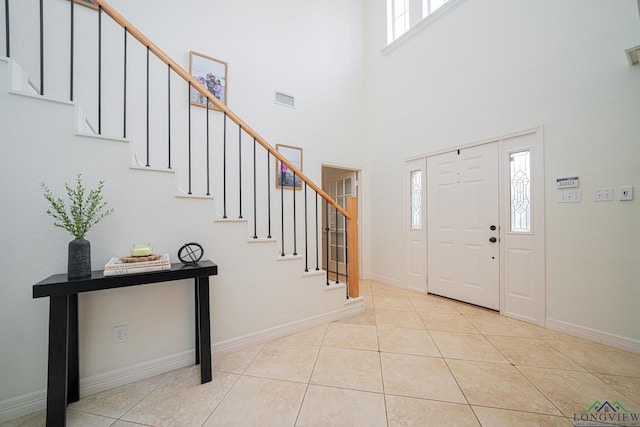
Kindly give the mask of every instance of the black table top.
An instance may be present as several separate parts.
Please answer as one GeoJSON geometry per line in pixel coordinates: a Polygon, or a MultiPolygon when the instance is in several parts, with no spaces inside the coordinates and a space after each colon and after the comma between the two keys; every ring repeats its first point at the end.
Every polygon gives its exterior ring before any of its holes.
{"type": "Polygon", "coordinates": [[[173,263],[170,270],[109,276],[104,276],[103,270],[92,271],[91,276],[74,279],[68,279],[67,274],[55,274],[33,285],[33,298],[69,295],[84,292],[161,282],[217,275],[217,265],[209,260],[202,260],[194,265],[185,265],[181,263],[173,263]]]}

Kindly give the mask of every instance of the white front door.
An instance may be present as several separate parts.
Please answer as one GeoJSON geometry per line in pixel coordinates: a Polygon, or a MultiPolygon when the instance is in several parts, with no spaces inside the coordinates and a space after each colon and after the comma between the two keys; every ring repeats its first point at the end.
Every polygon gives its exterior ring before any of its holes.
{"type": "Polygon", "coordinates": [[[427,188],[428,292],[496,310],[500,310],[499,193],[498,147],[497,143],[489,143],[433,156],[427,158],[427,188]]]}
{"type": "Polygon", "coordinates": [[[405,163],[404,191],[405,195],[404,223],[405,235],[405,279],[408,289],[427,294],[427,244],[426,231],[427,227],[426,220],[426,159],[423,157],[418,159],[410,160],[405,163]]]}

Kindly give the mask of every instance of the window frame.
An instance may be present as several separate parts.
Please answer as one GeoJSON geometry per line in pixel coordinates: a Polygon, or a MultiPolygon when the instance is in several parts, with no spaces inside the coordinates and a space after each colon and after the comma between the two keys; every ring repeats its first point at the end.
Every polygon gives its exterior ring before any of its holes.
{"type": "Polygon", "coordinates": [[[423,0],[409,0],[409,29],[394,39],[395,34],[394,27],[394,4],[396,0],[387,0],[387,44],[382,50],[382,54],[386,55],[431,24],[465,2],[467,0],[448,0],[440,7],[423,17],[423,0]]]}

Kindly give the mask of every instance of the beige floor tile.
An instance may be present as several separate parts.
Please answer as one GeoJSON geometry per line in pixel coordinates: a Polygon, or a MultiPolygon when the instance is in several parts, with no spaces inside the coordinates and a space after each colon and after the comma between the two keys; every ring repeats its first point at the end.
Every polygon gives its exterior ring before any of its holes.
{"type": "Polygon", "coordinates": [[[43,410],[19,417],[18,417],[8,421],[0,423],[0,427],[41,427],[45,425],[46,421],[46,412],[43,410]]]}
{"type": "MultiPolygon", "coordinates": [[[[104,427],[113,425],[116,420],[111,418],[75,411],[68,409],[66,415],[67,427],[104,427]]],[[[0,427],[43,427],[46,423],[46,411],[44,410],[39,411],[4,422],[0,422],[0,427]]]]}
{"type": "Polygon", "coordinates": [[[500,315],[497,311],[461,302],[453,301],[452,304],[455,309],[461,314],[466,315],[477,315],[498,317],[500,315]]]}
{"type": "Polygon", "coordinates": [[[386,398],[388,422],[389,427],[402,426],[445,426],[468,427],[480,426],[474,414],[469,405],[421,399],[387,395],[386,398]]]}
{"type": "Polygon", "coordinates": [[[640,410],[640,379],[636,378],[619,376],[597,374],[593,374],[598,378],[636,403],[640,410]]]}
{"type": "Polygon", "coordinates": [[[315,346],[282,342],[270,342],[265,344],[256,357],[246,370],[244,374],[255,376],[301,382],[308,382],[310,376],[320,347],[315,346]]]}
{"type": "Polygon", "coordinates": [[[203,427],[224,426],[293,426],[306,390],[306,384],[280,380],[242,376],[206,422],[203,427]]]}
{"type": "Polygon", "coordinates": [[[425,330],[397,328],[381,326],[377,328],[378,333],[379,345],[381,351],[386,352],[408,354],[438,357],[441,356],[429,332],[425,330]]]}
{"type": "Polygon", "coordinates": [[[380,297],[384,296],[391,297],[405,297],[409,294],[406,290],[396,287],[374,283],[371,287],[371,290],[374,297],[380,297]]]}
{"type": "Polygon", "coordinates": [[[626,407],[626,403],[629,399],[593,375],[587,372],[570,371],[528,367],[520,367],[520,371],[540,390],[568,417],[573,417],[575,413],[586,410],[596,401],[604,402],[608,401],[612,403],[617,401],[626,407]]]}
{"type": "Polygon", "coordinates": [[[457,403],[467,403],[453,376],[442,359],[432,357],[386,353],[381,354],[384,387],[385,393],[394,395],[439,400],[457,403]]]}
{"type": "Polygon", "coordinates": [[[430,331],[432,337],[443,357],[445,358],[480,361],[498,363],[509,363],[507,359],[483,336],[479,334],[472,334],[448,332],[430,331]]]}
{"type": "Polygon", "coordinates": [[[129,384],[99,393],[84,397],[79,401],[69,405],[68,408],[76,411],[80,411],[113,418],[119,418],[132,408],[173,374],[170,372],[147,379],[129,384]]]}
{"type": "Polygon", "coordinates": [[[339,324],[330,324],[327,330],[323,345],[330,347],[335,347],[355,349],[378,351],[378,345],[377,330],[375,326],[367,325],[339,324]]]}
{"type": "Polygon", "coordinates": [[[487,336],[486,338],[511,362],[518,366],[528,366],[575,370],[582,371],[584,369],[541,339],[499,336],[487,336]]]}
{"type": "Polygon", "coordinates": [[[417,312],[376,309],[375,312],[377,326],[388,326],[402,328],[425,329],[425,326],[417,312]]]}
{"type": "Polygon", "coordinates": [[[447,363],[466,397],[471,405],[488,406],[497,408],[518,410],[522,411],[554,415],[561,415],[557,408],[520,373],[514,366],[481,362],[474,362],[448,359],[447,363]]]}
{"type": "Polygon", "coordinates": [[[212,357],[212,364],[213,370],[223,372],[242,374],[255,358],[262,348],[264,344],[260,344],[238,351],[232,353],[216,354],[214,353],[212,357]]]}
{"type": "Polygon", "coordinates": [[[108,427],[115,423],[117,419],[110,418],[88,413],[69,410],[67,412],[66,427],[108,427]]]}
{"type": "Polygon", "coordinates": [[[328,325],[329,324],[325,324],[307,329],[284,337],[277,340],[276,341],[288,342],[300,344],[304,344],[320,346],[324,338],[328,325]]]}
{"type": "Polygon", "coordinates": [[[332,322],[338,324],[354,324],[371,325],[376,326],[376,318],[374,310],[372,309],[365,308],[364,313],[359,314],[352,316],[332,322]]]}
{"type": "Polygon", "coordinates": [[[540,338],[540,335],[537,331],[530,328],[523,322],[502,316],[472,315],[465,315],[466,319],[483,334],[488,335],[514,336],[519,337],[540,338]]]}
{"type": "Polygon", "coordinates": [[[368,295],[364,296],[361,294],[363,297],[364,302],[363,305],[366,311],[366,309],[367,309],[374,310],[373,297],[372,295],[368,295]]]}
{"type": "Polygon", "coordinates": [[[406,311],[415,311],[410,299],[406,296],[389,296],[385,295],[381,296],[375,296],[374,294],[373,303],[375,309],[393,310],[406,311]]]}
{"type": "Polygon", "coordinates": [[[636,354],[597,343],[585,340],[577,340],[548,340],[549,343],[568,357],[592,373],[633,377],[640,378],[640,354],[636,354]]]}
{"type": "Polygon", "coordinates": [[[416,311],[425,313],[434,312],[441,312],[455,314],[459,314],[450,301],[446,299],[428,295],[413,293],[409,293],[409,297],[416,311]]]}
{"type": "Polygon", "coordinates": [[[480,421],[483,427],[502,427],[507,426],[530,427],[567,427],[575,425],[565,417],[559,416],[545,415],[509,410],[485,407],[477,406],[473,406],[473,410],[480,421]]]}
{"type": "Polygon", "coordinates": [[[310,385],[306,394],[295,427],[309,426],[356,427],[354,426],[371,427],[387,427],[385,407],[385,399],[383,394],[344,389],[320,386],[310,385]]]}
{"type": "Polygon", "coordinates": [[[233,374],[214,372],[212,381],[205,384],[200,384],[200,372],[199,367],[191,367],[176,371],[155,390],[123,416],[122,420],[131,422],[156,426],[195,425],[201,425],[207,418],[237,380],[238,376],[233,374]]]}
{"type": "Polygon", "coordinates": [[[139,427],[144,426],[144,425],[136,423],[133,423],[125,421],[119,420],[120,421],[116,421],[111,427],[139,427]]]}
{"type": "Polygon", "coordinates": [[[320,352],[317,362],[312,374],[310,383],[312,384],[374,392],[382,392],[382,378],[379,353],[370,351],[323,347],[320,352]]]}
{"type": "Polygon", "coordinates": [[[418,312],[428,330],[437,331],[471,333],[480,333],[465,317],[458,313],[435,312],[431,311],[432,312],[418,312]]]}

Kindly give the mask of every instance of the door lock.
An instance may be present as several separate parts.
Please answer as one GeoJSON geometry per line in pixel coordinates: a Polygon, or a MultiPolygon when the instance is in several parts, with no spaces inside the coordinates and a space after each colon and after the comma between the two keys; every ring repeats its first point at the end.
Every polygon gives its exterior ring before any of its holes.
{"type": "Polygon", "coordinates": [[[491,231],[495,231],[496,230],[496,226],[495,225],[491,225],[490,228],[491,231]]]}

